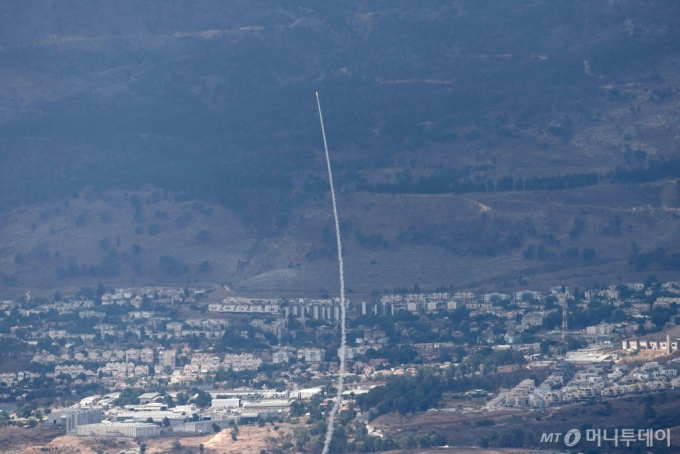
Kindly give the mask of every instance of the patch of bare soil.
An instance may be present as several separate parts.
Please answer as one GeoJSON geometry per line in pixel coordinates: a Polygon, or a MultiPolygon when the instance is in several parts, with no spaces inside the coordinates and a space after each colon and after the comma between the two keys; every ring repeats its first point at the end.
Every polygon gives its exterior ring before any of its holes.
{"type": "Polygon", "coordinates": [[[47,444],[56,437],[62,435],[61,432],[53,430],[43,430],[39,428],[34,428],[28,429],[20,427],[10,426],[0,428],[0,453],[12,453],[19,452],[23,449],[35,445],[43,445],[47,444]]]}
{"type": "Polygon", "coordinates": [[[283,432],[292,432],[292,425],[280,424],[280,429],[276,432],[270,424],[264,427],[254,426],[240,426],[236,442],[232,439],[230,429],[225,429],[218,433],[204,436],[167,437],[144,440],[147,447],[147,453],[151,454],[160,453],[184,453],[188,449],[195,453],[199,453],[199,445],[203,444],[205,453],[226,454],[256,454],[263,450],[267,451],[267,438],[280,436],[283,432]],[[181,444],[179,448],[172,445],[177,441],[181,444]]]}
{"type": "Polygon", "coordinates": [[[94,454],[96,453],[85,439],[74,436],[66,435],[55,439],[43,446],[34,446],[24,449],[20,454],[40,454],[44,452],[51,452],[62,454],[94,454]]]}
{"type": "Polygon", "coordinates": [[[32,446],[21,449],[12,450],[7,452],[23,454],[40,454],[44,452],[48,452],[58,454],[95,454],[99,452],[110,453],[116,453],[127,450],[132,453],[139,447],[132,439],[124,438],[94,437],[79,437],[70,435],[66,435],[55,438],[51,442],[44,444],[35,444],[32,446]]]}
{"type": "Polygon", "coordinates": [[[240,426],[236,442],[232,440],[230,428],[217,433],[201,436],[183,434],[138,440],[126,438],[92,437],[80,437],[63,435],[59,432],[39,429],[26,429],[15,427],[0,428],[0,453],[23,454],[40,454],[44,452],[59,454],[94,454],[98,452],[113,454],[123,451],[134,452],[138,450],[140,442],[146,445],[148,454],[183,453],[189,451],[199,454],[199,445],[203,445],[205,454],[245,454],[258,453],[271,447],[272,440],[286,433],[291,434],[293,426],[288,424],[279,424],[279,430],[274,430],[274,426],[240,426]]]}

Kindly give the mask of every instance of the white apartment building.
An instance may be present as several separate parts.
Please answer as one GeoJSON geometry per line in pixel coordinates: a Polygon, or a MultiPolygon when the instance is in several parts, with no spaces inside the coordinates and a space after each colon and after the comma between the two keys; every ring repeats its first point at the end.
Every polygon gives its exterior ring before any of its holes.
{"type": "Polygon", "coordinates": [[[307,362],[320,362],[325,360],[325,350],[317,348],[312,348],[310,349],[302,349],[298,350],[297,355],[297,359],[303,359],[307,362]]]}
{"type": "Polygon", "coordinates": [[[256,358],[251,354],[245,353],[240,355],[234,354],[226,354],[222,363],[222,366],[225,370],[232,369],[236,372],[246,370],[256,370],[260,368],[262,364],[262,359],[256,358]]]}
{"type": "Polygon", "coordinates": [[[152,364],[154,361],[154,350],[148,347],[143,349],[140,353],[140,359],[143,363],[144,362],[152,364]]]}
{"type": "Polygon", "coordinates": [[[213,354],[198,353],[192,356],[190,365],[191,367],[189,370],[193,373],[204,373],[208,372],[212,373],[217,372],[220,366],[220,360],[218,356],[213,354]]]}
{"type": "Polygon", "coordinates": [[[612,333],[615,325],[611,324],[601,323],[601,324],[593,326],[586,327],[586,334],[595,335],[608,335],[612,333]]]}
{"type": "Polygon", "coordinates": [[[176,364],[176,350],[163,350],[159,352],[159,365],[163,368],[167,367],[174,368],[176,364]]]}
{"type": "Polygon", "coordinates": [[[181,336],[183,324],[178,322],[170,322],[166,324],[166,332],[173,335],[177,337],[181,336]]]}
{"type": "Polygon", "coordinates": [[[290,357],[289,352],[285,351],[277,351],[272,353],[272,362],[275,364],[288,363],[290,359],[290,357]]]}
{"type": "Polygon", "coordinates": [[[127,362],[134,361],[138,361],[140,358],[140,351],[132,348],[125,351],[125,361],[127,362]]]}

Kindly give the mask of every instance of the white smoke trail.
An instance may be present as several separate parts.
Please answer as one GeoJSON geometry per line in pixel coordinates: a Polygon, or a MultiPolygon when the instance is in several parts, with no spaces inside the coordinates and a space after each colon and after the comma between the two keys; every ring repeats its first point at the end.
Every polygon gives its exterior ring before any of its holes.
{"type": "Polygon", "coordinates": [[[316,92],[316,96],[320,120],[329,177],[336,233],[338,253],[340,285],[341,313],[341,343],[339,353],[340,364],[339,369],[339,375],[336,400],[329,416],[325,440],[322,454],[327,454],[328,452],[334,429],[334,420],[339,408],[343,389],[343,385],[345,374],[346,325],[345,293],[344,282],[344,270],[342,254],[342,248],[337,208],[330,160],[318,92],[316,92]]]}

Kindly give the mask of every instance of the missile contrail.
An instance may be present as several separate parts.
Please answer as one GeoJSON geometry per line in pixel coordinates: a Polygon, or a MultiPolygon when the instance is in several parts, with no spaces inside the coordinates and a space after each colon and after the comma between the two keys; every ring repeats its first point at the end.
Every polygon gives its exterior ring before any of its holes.
{"type": "Polygon", "coordinates": [[[325,440],[322,454],[327,454],[328,452],[334,429],[334,420],[339,408],[342,394],[345,371],[346,326],[345,325],[346,318],[345,299],[344,276],[344,270],[342,254],[342,248],[338,215],[330,160],[318,92],[316,92],[316,96],[327,164],[330,186],[335,224],[338,253],[341,303],[341,343],[339,353],[340,365],[336,399],[329,416],[325,440]]]}

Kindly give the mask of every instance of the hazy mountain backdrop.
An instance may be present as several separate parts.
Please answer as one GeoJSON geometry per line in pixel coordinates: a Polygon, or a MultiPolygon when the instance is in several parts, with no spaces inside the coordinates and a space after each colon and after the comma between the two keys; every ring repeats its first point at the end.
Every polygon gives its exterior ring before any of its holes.
{"type": "Polygon", "coordinates": [[[337,276],[329,194],[314,92],[320,92],[336,177],[346,250],[347,285],[358,294],[398,289],[485,286],[514,288],[634,280],[651,273],[672,276],[680,269],[680,129],[680,4],[672,1],[593,0],[477,0],[305,1],[129,0],[24,0],[0,5],[0,292],[19,292],[24,288],[116,284],[215,282],[243,291],[337,293],[337,276]]]}

